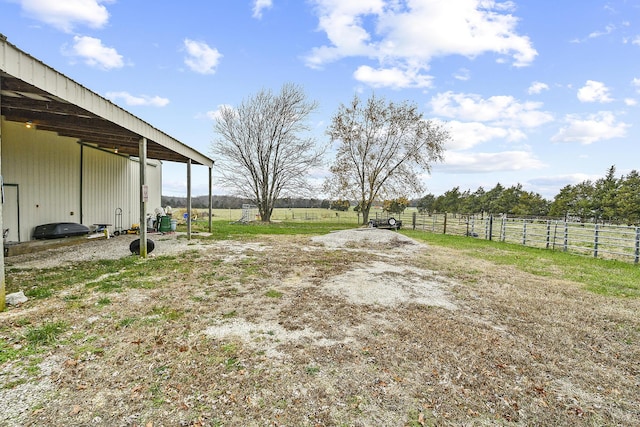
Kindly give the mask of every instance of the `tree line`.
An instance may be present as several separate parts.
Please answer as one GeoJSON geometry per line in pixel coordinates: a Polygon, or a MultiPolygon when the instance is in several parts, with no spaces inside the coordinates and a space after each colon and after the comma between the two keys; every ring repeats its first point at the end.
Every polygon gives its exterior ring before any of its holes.
{"type": "Polygon", "coordinates": [[[604,177],[595,181],[587,180],[575,185],[567,185],[550,201],[543,198],[540,194],[523,190],[521,183],[507,188],[498,183],[494,188],[487,191],[480,187],[474,192],[467,190],[461,192],[457,186],[440,196],[428,194],[421,198],[413,200],[411,204],[417,207],[420,212],[436,212],[506,214],[512,216],[527,216],[563,218],[585,222],[604,222],[636,225],[640,225],[640,173],[635,170],[617,179],[615,166],[611,166],[604,177]]]}

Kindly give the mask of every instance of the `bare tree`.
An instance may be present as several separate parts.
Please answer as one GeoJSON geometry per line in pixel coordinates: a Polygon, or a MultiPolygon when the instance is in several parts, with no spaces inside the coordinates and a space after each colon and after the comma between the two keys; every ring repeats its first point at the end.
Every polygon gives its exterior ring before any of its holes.
{"type": "Polygon", "coordinates": [[[325,190],[334,196],[350,198],[358,202],[363,216],[363,225],[368,222],[369,212],[375,200],[379,198],[391,198],[412,193],[420,194],[423,190],[419,175],[422,171],[430,173],[432,163],[443,160],[443,145],[451,137],[442,125],[423,119],[422,114],[418,112],[417,106],[406,101],[398,104],[373,96],[364,103],[356,95],[349,106],[342,104],[333,118],[327,132],[332,141],[340,141],[334,164],[330,168],[331,175],[325,182],[325,190]]]}
{"type": "Polygon", "coordinates": [[[217,118],[214,128],[219,137],[213,146],[213,152],[217,157],[216,162],[222,175],[222,183],[235,190],[240,195],[252,200],[256,203],[262,221],[269,222],[271,217],[275,201],[288,192],[300,192],[309,187],[306,178],[310,169],[320,164],[323,152],[317,148],[313,138],[303,136],[309,129],[306,120],[317,107],[316,101],[309,101],[301,87],[293,84],[285,84],[277,95],[265,89],[254,96],[245,100],[237,107],[222,107],[217,118]]]}

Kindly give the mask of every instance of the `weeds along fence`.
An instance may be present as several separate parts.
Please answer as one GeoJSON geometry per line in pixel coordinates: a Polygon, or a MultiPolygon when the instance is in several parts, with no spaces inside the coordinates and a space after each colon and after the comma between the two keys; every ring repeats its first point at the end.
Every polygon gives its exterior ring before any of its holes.
{"type": "Polygon", "coordinates": [[[403,216],[404,227],[428,232],[468,236],[547,249],[558,250],[601,258],[631,261],[638,264],[640,260],[640,227],[575,222],[556,220],[498,217],[482,217],[448,214],[421,214],[414,212],[409,217],[403,216]]]}

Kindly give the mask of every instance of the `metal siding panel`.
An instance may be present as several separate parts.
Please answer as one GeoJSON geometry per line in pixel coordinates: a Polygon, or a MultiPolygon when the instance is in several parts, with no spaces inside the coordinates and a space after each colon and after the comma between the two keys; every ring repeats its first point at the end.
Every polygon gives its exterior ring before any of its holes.
{"type": "Polygon", "coordinates": [[[32,229],[38,225],[53,222],[80,222],[79,213],[80,194],[79,189],[79,145],[70,138],[62,138],[53,133],[24,128],[21,124],[3,121],[3,142],[2,159],[4,182],[19,185],[20,193],[20,237],[22,241],[31,240],[32,229]]]}

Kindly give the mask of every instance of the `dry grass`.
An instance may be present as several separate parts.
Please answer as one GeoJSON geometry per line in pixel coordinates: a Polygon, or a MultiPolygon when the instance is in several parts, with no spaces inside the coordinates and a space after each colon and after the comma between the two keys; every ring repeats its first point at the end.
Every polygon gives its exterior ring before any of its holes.
{"type": "MultiPolygon", "coordinates": [[[[640,425],[640,305],[637,299],[619,299],[587,293],[580,284],[557,281],[466,257],[451,249],[407,245],[398,241],[370,245],[353,244],[329,250],[305,237],[271,236],[241,243],[204,245],[179,256],[166,256],[144,261],[120,260],[74,282],[52,288],[51,294],[0,314],[0,349],[13,356],[0,361],[0,402],[14,409],[0,425],[45,425],[340,426],[507,425],[640,425]],[[50,342],[29,342],[28,333],[54,323],[60,327],[50,342]],[[349,285],[370,288],[369,300],[348,293],[349,285]],[[390,270],[367,274],[368,265],[388,265],[390,270]],[[383,301],[386,288],[396,298],[383,301]],[[429,304],[429,295],[442,304],[429,304]]],[[[41,270],[9,271],[21,283],[43,280],[41,270]]],[[[68,268],[49,272],[46,281],[55,282],[58,276],[75,274],[68,268]]]]}

